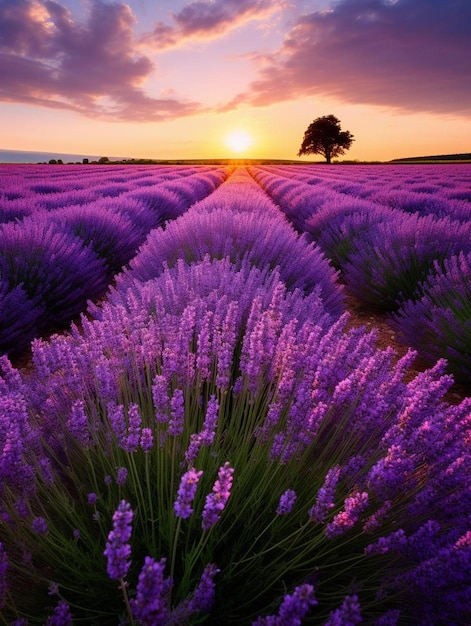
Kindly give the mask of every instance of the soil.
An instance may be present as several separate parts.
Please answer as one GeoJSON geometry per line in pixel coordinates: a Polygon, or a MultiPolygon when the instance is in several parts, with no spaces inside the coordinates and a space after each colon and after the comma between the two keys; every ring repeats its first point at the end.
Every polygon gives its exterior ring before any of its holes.
{"type": "MultiPolygon", "coordinates": [[[[349,327],[365,326],[369,329],[376,329],[377,335],[377,348],[384,349],[391,346],[397,354],[398,359],[405,355],[409,348],[398,340],[396,332],[391,326],[388,320],[388,314],[385,312],[366,305],[353,296],[346,295],[347,310],[350,314],[349,327]]],[[[444,399],[451,404],[456,404],[462,401],[466,397],[471,395],[471,389],[463,384],[455,383],[449,390],[444,399]]],[[[410,380],[420,373],[429,368],[434,364],[422,359],[418,354],[405,380],[410,380]]]]}

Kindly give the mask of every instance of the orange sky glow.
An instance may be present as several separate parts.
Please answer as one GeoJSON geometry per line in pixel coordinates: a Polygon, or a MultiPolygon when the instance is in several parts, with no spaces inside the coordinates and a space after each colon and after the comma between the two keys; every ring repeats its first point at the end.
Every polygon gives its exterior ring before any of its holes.
{"type": "Polygon", "coordinates": [[[229,157],[296,159],[305,129],[318,116],[334,114],[356,139],[344,158],[370,161],[412,156],[471,152],[471,3],[467,0],[370,0],[368,6],[361,0],[179,0],[148,3],[143,0],[56,0],[1,0],[0,5],[0,113],[3,125],[0,149],[164,159],[224,158],[229,157]]]}

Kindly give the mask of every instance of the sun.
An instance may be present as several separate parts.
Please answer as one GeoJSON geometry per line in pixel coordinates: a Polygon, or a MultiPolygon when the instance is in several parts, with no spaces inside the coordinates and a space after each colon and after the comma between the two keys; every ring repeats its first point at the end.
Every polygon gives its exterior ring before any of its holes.
{"type": "Polygon", "coordinates": [[[228,134],[225,139],[225,143],[233,152],[240,153],[244,152],[253,144],[253,139],[251,135],[247,132],[243,130],[236,130],[228,134]]]}

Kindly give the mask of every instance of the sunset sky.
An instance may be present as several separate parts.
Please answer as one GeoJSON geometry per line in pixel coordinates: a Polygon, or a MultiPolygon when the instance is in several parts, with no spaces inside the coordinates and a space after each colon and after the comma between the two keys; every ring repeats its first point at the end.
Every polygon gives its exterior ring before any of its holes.
{"type": "Polygon", "coordinates": [[[385,160],[406,156],[471,152],[471,0],[109,0],[0,0],[0,149],[167,159],[237,157],[295,159],[307,127],[316,117],[334,114],[356,139],[344,159],[385,160]]]}

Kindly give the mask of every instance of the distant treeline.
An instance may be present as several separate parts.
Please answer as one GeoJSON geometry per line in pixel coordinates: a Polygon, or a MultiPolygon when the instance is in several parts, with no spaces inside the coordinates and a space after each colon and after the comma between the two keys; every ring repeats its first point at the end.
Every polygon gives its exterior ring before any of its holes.
{"type": "Polygon", "coordinates": [[[395,163],[400,162],[419,162],[454,161],[471,161],[471,153],[464,153],[460,154],[456,154],[438,155],[431,156],[409,157],[405,158],[393,159],[391,162],[395,163]]]}

